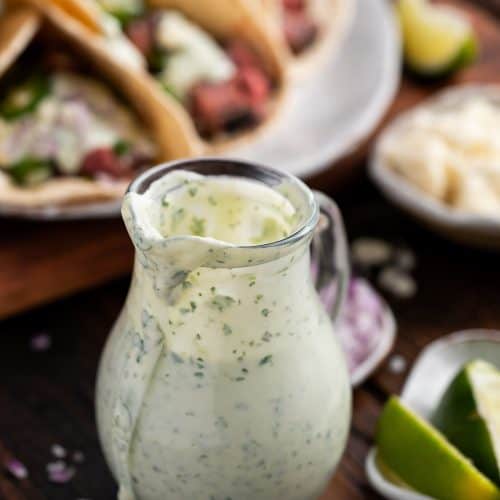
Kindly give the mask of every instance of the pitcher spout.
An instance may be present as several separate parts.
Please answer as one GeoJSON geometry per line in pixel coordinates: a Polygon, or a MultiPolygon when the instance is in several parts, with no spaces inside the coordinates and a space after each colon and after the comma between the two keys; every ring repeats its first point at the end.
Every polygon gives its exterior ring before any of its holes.
{"type": "MultiPolygon", "coordinates": [[[[284,182],[276,183],[272,190],[250,180],[233,181],[221,176],[207,176],[184,170],[175,170],[175,165],[171,172],[155,180],[154,170],[151,183],[138,185],[133,183],[125,198],[122,209],[123,219],[137,252],[137,257],[146,269],[156,275],[161,272],[163,281],[162,289],[175,287],[191,272],[198,267],[217,268],[234,268],[254,266],[277,259],[292,251],[294,246],[308,240],[317,219],[313,201],[304,198],[302,186],[284,182]]],[[[166,167],[161,167],[163,174],[166,167]]]]}

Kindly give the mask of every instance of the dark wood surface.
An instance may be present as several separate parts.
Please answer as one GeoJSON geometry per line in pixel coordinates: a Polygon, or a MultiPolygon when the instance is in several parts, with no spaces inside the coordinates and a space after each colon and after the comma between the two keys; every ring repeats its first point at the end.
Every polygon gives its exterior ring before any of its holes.
{"type": "MultiPolygon", "coordinates": [[[[128,286],[128,276],[108,284],[0,322],[0,500],[65,500],[74,499],[111,500],[115,498],[115,486],[101,454],[95,428],[93,398],[97,362],[108,332],[123,303],[128,286]],[[63,485],[52,484],[47,480],[46,464],[53,459],[49,450],[55,442],[70,450],[82,450],[86,458],[71,481],[63,485]],[[11,457],[17,457],[29,469],[29,478],[22,480],[13,479],[1,466],[11,457]],[[32,352],[29,340],[38,332],[46,332],[52,337],[52,346],[47,352],[32,352]]],[[[425,345],[444,334],[467,328],[500,328],[500,260],[498,254],[469,249],[452,244],[421,228],[386,202],[364,177],[351,181],[340,190],[331,184],[329,176],[312,181],[334,194],[342,209],[350,238],[374,236],[411,247],[419,258],[415,274],[419,290],[413,299],[402,301],[387,297],[395,312],[399,324],[398,337],[394,352],[402,355],[411,364],[425,345]]],[[[10,300],[12,304],[25,300],[25,294],[33,294],[39,302],[48,300],[42,289],[48,283],[61,291],[66,283],[76,279],[67,265],[74,257],[81,281],[76,290],[109,278],[108,269],[129,269],[130,249],[119,220],[59,225],[59,232],[40,224],[1,221],[0,259],[11,259],[0,271],[0,282],[7,291],[0,293],[0,301],[10,300]],[[36,266],[37,260],[46,253],[41,247],[48,242],[53,252],[49,267],[36,266]],[[23,264],[12,235],[21,245],[23,258],[27,255],[32,265],[23,264]],[[85,236],[80,240],[66,238],[64,229],[85,236]]],[[[407,373],[393,374],[384,363],[373,377],[354,393],[353,422],[347,449],[341,464],[323,500],[347,500],[379,498],[370,488],[364,473],[364,460],[372,442],[375,423],[381,408],[388,395],[399,391],[407,373]]],[[[489,40],[478,65],[462,74],[459,79],[481,79],[492,81],[500,79],[500,38],[494,19],[476,8],[471,9],[475,23],[481,23],[483,40],[489,40]],[[497,45],[496,51],[491,48],[493,40],[497,45]]],[[[407,80],[404,84],[405,105],[398,99],[392,113],[427,95],[431,89],[407,80]]],[[[361,153],[356,158],[362,167],[364,157],[361,153]]]]}
{"type": "MultiPolygon", "coordinates": [[[[95,429],[93,403],[95,373],[99,355],[108,332],[124,300],[128,285],[127,278],[0,323],[0,462],[10,455],[16,456],[26,464],[30,474],[27,480],[17,481],[0,471],[0,499],[59,500],[85,498],[96,500],[114,499],[115,487],[101,455],[95,429]],[[51,460],[50,447],[56,442],[70,449],[83,450],[87,461],[78,468],[75,478],[65,485],[54,485],[48,482],[44,466],[51,460]],[[32,352],[29,345],[31,336],[43,330],[51,335],[53,343],[48,352],[32,352]]],[[[418,264],[415,274],[419,289],[415,299],[398,301],[388,297],[399,323],[399,334],[394,352],[403,355],[410,365],[422,348],[432,340],[450,332],[468,328],[500,328],[500,258],[495,254],[459,247],[441,239],[420,228],[385,202],[367,181],[359,180],[343,193],[336,196],[344,214],[350,239],[360,236],[377,236],[395,243],[407,245],[417,253],[418,264]]],[[[387,395],[399,391],[406,374],[394,375],[384,363],[375,376],[354,393],[353,423],[346,454],[328,492],[322,500],[378,498],[368,485],[364,472],[364,459],[371,444],[376,418],[387,395]]]]}

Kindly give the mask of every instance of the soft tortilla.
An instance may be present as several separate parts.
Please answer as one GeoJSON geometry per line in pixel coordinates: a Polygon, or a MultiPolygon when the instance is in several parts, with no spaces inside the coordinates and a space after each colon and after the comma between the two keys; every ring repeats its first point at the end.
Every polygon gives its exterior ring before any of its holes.
{"type": "MultiPolygon", "coordinates": [[[[276,43],[271,33],[259,22],[257,6],[243,0],[219,0],[215,3],[211,0],[148,0],[149,7],[176,9],[183,13],[218,38],[239,37],[247,41],[258,53],[266,67],[277,83],[277,88],[271,104],[269,116],[263,123],[253,129],[232,135],[224,136],[212,141],[205,141],[199,135],[191,117],[183,105],[162,90],[153,77],[144,71],[130,68],[128,85],[133,87],[137,85],[137,79],[149,82],[142,85],[143,91],[148,93],[150,100],[155,103],[155,109],[150,110],[157,116],[159,127],[181,143],[188,142],[190,153],[180,156],[191,156],[225,151],[255,138],[257,134],[261,134],[273,123],[284,100],[287,81],[284,59],[283,46],[276,43]]],[[[78,34],[78,38],[83,41],[95,51],[99,60],[111,62],[116,66],[120,66],[108,49],[103,37],[88,29],[89,24],[86,18],[93,9],[84,9],[85,0],[18,0],[36,6],[56,21],[59,26],[63,26],[78,34]],[[79,23],[75,23],[74,19],[78,19],[79,23]],[[102,52],[107,52],[105,58],[102,52]]],[[[98,18],[92,24],[99,25],[98,18]]]]}
{"type": "MultiPolygon", "coordinates": [[[[76,2],[72,0],[51,0],[54,4],[62,10],[66,12],[71,16],[78,19],[88,28],[98,34],[103,34],[103,29],[101,24],[99,21],[99,14],[97,5],[90,1],[76,2]]],[[[44,0],[49,2],[50,0],[44,0]]]]}
{"type": "Polygon", "coordinates": [[[56,206],[82,205],[118,199],[122,197],[130,181],[105,182],[90,180],[78,177],[60,177],[51,179],[35,187],[25,188],[15,185],[6,174],[0,172],[0,205],[12,207],[29,208],[56,206]]]}
{"type": "Polygon", "coordinates": [[[40,28],[41,22],[41,17],[37,12],[27,9],[20,9],[0,19],[0,76],[2,76],[25,49],[40,28]]]}
{"type": "MultiPolygon", "coordinates": [[[[57,206],[62,205],[87,203],[120,198],[125,191],[128,181],[109,182],[105,183],[76,177],[68,177],[51,179],[36,187],[19,187],[5,174],[1,172],[0,185],[0,204],[23,207],[57,206]]],[[[44,22],[44,18],[38,11],[28,7],[23,7],[9,12],[0,18],[0,76],[6,72],[33,40],[44,22]]],[[[154,130],[155,121],[151,116],[157,104],[147,91],[147,86],[138,78],[128,80],[128,74],[122,70],[114,72],[104,63],[96,65],[116,85],[120,79],[124,80],[123,90],[122,94],[135,104],[138,114],[143,117],[145,125],[154,130]]],[[[92,50],[82,50],[78,38],[71,31],[71,26],[62,31],[61,35],[76,51],[86,57],[94,55],[92,50]],[[65,36],[67,32],[70,36],[65,36]]],[[[164,142],[158,143],[159,153],[158,162],[189,154],[193,151],[188,147],[181,150],[177,156],[169,154],[168,145],[164,142]]],[[[71,22],[79,27],[79,23],[71,22]]],[[[157,125],[158,133],[161,128],[157,125]]],[[[154,140],[156,134],[152,134],[154,140]]]]}
{"type": "Polygon", "coordinates": [[[267,23],[268,28],[273,35],[276,44],[281,44],[284,48],[290,69],[294,77],[309,75],[316,65],[327,55],[331,57],[334,52],[341,44],[350,26],[356,7],[356,0],[312,0],[314,11],[314,17],[319,20],[321,24],[318,39],[309,47],[299,54],[294,55],[287,45],[283,35],[283,28],[281,24],[281,14],[278,0],[246,0],[249,2],[260,5],[265,14],[261,18],[263,22],[267,23]]]}

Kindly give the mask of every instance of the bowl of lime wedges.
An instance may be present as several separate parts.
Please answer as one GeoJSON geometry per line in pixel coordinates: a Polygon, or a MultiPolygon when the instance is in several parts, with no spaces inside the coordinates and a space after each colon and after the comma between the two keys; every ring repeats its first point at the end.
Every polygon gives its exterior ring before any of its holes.
{"type": "Polygon", "coordinates": [[[417,360],[405,385],[401,397],[392,396],[384,407],[377,426],[376,447],[371,450],[366,461],[366,472],[373,487],[387,498],[398,500],[438,499],[443,500],[500,500],[500,331],[470,330],[448,336],[429,345],[417,360]]]}

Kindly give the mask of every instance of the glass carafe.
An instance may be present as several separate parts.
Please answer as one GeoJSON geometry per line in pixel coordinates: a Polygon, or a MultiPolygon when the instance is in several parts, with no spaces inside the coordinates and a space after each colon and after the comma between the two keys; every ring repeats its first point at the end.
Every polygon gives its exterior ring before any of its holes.
{"type": "MultiPolygon", "coordinates": [[[[119,485],[120,500],[305,500],[317,498],[324,490],[343,452],[349,427],[351,399],[347,369],[333,329],[344,295],[348,274],[345,238],[340,216],[333,202],[321,193],[313,193],[297,178],[273,169],[230,160],[200,159],[167,164],[148,171],[132,183],[123,203],[122,214],[137,253],[129,295],[104,350],[98,374],[97,395],[98,428],[106,459],[119,485]],[[210,176],[232,176],[257,181],[284,195],[293,204],[300,219],[295,231],[281,240],[259,245],[235,245],[207,237],[183,236],[163,237],[157,229],[157,215],[153,215],[154,203],[161,204],[162,193],[153,193],[151,211],[134,202],[157,181],[176,171],[187,171],[210,176]],[[326,312],[318,297],[317,288],[336,286],[333,310],[326,312]],[[311,248],[320,264],[317,276],[310,275],[311,248]]],[[[175,174],[170,185],[161,189],[177,189],[175,174]]]]}

